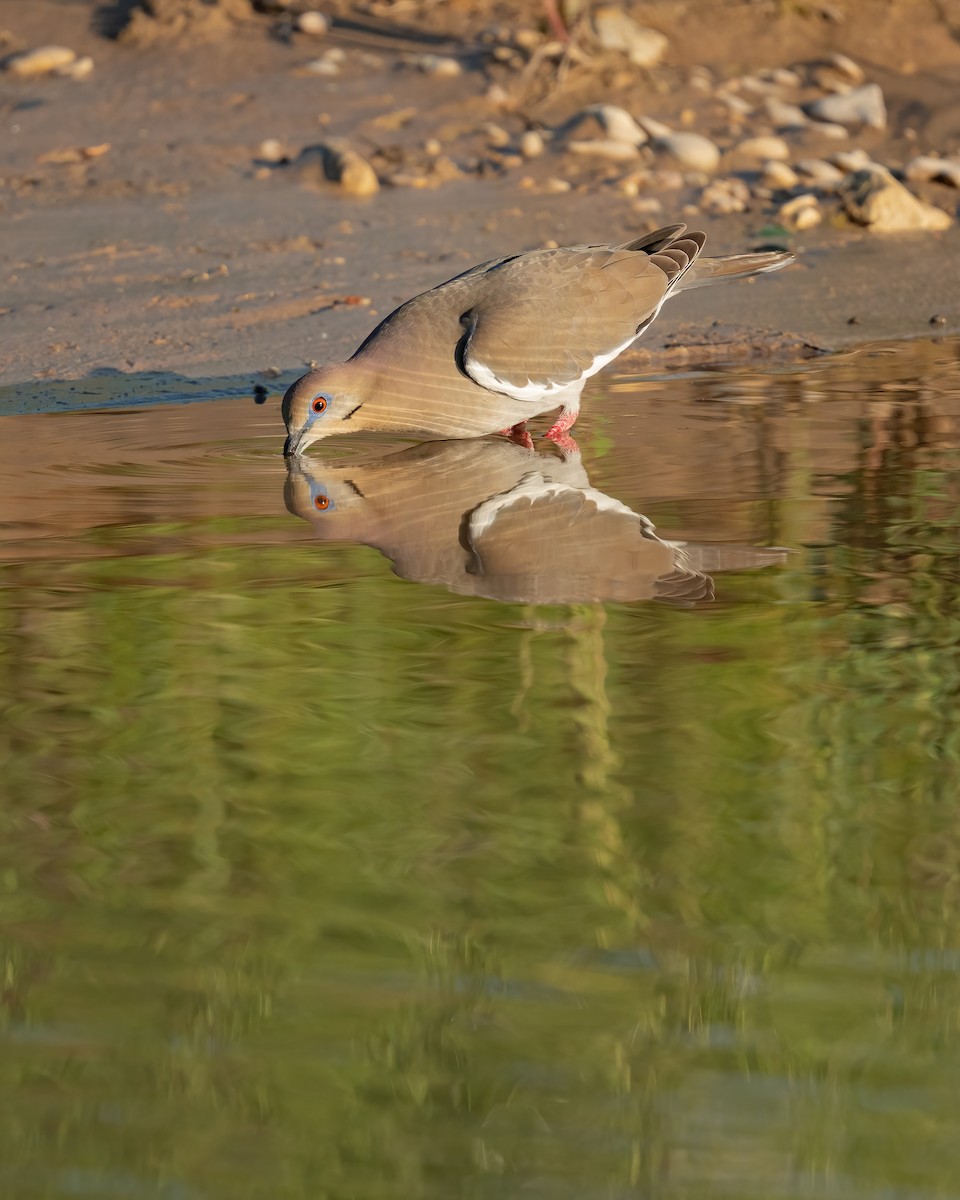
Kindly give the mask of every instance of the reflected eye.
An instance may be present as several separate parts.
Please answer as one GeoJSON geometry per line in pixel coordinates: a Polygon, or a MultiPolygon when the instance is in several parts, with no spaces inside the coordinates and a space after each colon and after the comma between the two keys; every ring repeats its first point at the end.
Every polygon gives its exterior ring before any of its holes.
{"type": "Polygon", "coordinates": [[[315,508],[321,511],[326,510],[329,506],[330,502],[328,497],[324,494],[319,494],[315,496],[314,501],[315,508]]]}
{"type": "Polygon", "coordinates": [[[313,400],[311,406],[313,413],[318,414],[324,412],[327,407],[328,401],[327,396],[320,395],[313,400]]]}

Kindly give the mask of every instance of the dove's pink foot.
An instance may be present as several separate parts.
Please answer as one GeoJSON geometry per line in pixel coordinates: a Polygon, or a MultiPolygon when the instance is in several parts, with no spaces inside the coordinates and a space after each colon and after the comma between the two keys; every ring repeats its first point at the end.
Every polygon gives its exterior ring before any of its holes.
{"type": "Polygon", "coordinates": [[[526,422],[524,421],[501,431],[500,434],[521,447],[530,450],[534,449],[533,439],[526,428],[526,422]]]}
{"type": "Polygon", "coordinates": [[[579,410],[562,410],[554,425],[550,428],[544,436],[552,441],[564,452],[579,452],[578,443],[572,437],[568,436],[568,432],[576,422],[579,414],[579,410]]]}

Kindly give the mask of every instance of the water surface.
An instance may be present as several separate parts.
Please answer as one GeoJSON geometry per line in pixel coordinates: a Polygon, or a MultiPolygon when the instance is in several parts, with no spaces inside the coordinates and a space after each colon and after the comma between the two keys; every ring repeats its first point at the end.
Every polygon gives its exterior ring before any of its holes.
{"type": "Polygon", "coordinates": [[[746,366],[641,382],[600,378],[585,398],[577,458],[495,442],[439,448],[387,441],[320,445],[288,479],[276,406],[243,398],[120,410],[118,387],[58,411],[0,418],[0,695],[0,1195],[235,1200],[416,1197],[940,1197],[960,1195],[960,820],[958,810],[960,344],[890,346],[786,367],[746,366]]]}

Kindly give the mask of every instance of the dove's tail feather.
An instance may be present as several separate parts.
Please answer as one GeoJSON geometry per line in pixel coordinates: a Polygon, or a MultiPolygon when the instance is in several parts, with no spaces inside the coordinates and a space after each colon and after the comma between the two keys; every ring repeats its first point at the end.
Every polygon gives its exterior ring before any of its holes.
{"type": "Polygon", "coordinates": [[[705,286],[724,280],[746,277],[779,269],[794,261],[794,255],[788,251],[768,251],[707,258],[698,257],[681,276],[676,286],[679,291],[705,286]]]}

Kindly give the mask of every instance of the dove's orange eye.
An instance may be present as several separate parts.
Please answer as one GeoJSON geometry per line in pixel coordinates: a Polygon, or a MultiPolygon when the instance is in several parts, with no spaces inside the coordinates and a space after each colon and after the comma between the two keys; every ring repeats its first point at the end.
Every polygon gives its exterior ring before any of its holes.
{"type": "Polygon", "coordinates": [[[323,511],[327,509],[329,505],[329,498],[323,494],[319,494],[315,497],[314,502],[316,509],[323,511]]]}
{"type": "Polygon", "coordinates": [[[319,414],[325,411],[328,402],[326,397],[321,395],[316,397],[313,401],[311,407],[314,413],[319,414]]]}

